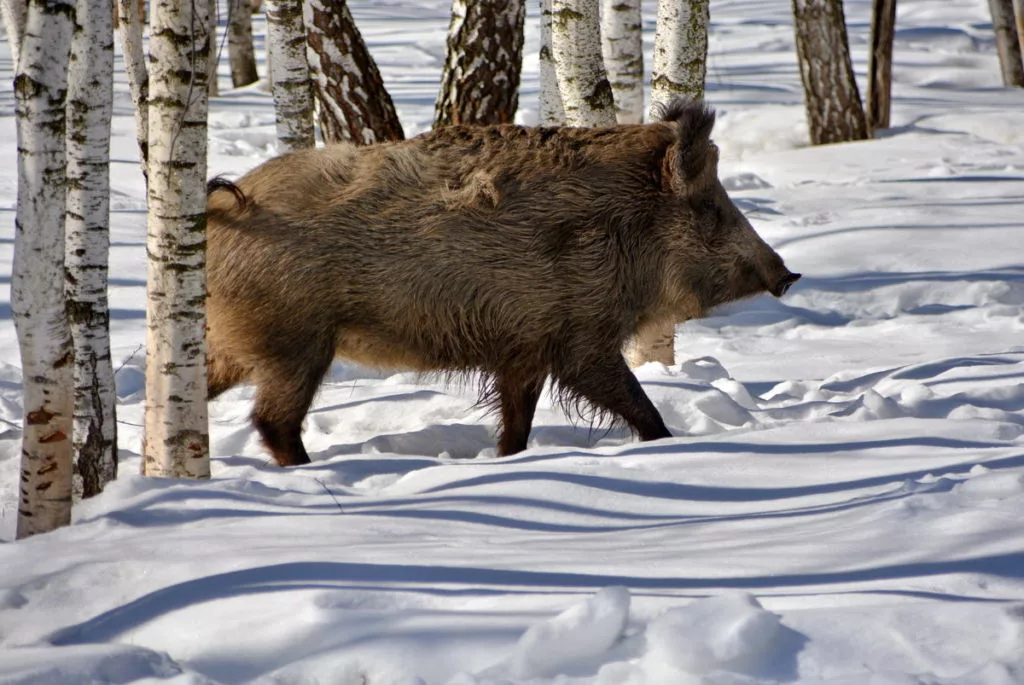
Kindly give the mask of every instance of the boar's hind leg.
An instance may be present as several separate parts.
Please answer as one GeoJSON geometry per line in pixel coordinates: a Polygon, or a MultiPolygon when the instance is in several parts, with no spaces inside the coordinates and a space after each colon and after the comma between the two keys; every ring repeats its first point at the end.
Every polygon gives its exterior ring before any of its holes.
{"type": "Polygon", "coordinates": [[[613,359],[580,366],[568,373],[555,373],[556,380],[569,391],[586,399],[598,408],[618,414],[644,441],[672,437],[659,413],[645,393],[623,357],[617,353],[613,359]]]}
{"type": "Polygon", "coordinates": [[[517,453],[526,448],[537,403],[543,387],[544,376],[523,381],[499,374],[497,381],[497,388],[500,394],[502,428],[498,446],[499,456],[505,456],[517,453]]]}
{"type": "Polygon", "coordinates": [[[312,345],[269,359],[263,359],[253,378],[257,386],[252,417],[253,423],[259,432],[266,447],[280,466],[308,464],[310,460],[301,439],[302,422],[333,359],[333,346],[329,344],[316,347],[312,345]]]}

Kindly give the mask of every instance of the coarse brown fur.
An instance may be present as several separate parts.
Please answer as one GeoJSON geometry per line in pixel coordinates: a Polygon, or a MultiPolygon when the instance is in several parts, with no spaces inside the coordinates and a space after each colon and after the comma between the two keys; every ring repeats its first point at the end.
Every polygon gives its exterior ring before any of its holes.
{"type": "Polygon", "coordinates": [[[666,109],[663,122],[601,129],[452,126],[407,141],[358,147],[343,144],[286,154],[267,162],[236,182],[213,181],[208,205],[208,295],[210,397],[246,380],[257,385],[253,419],[271,453],[282,466],[309,461],[300,437],[302,419],[335,355],[366,365],[454,373],[475,370],[484,373],[486,398],[501,414],[500,454],[524,450],[540,390],[549,374],[567,404],[578,403],[621,418],[645,440],[670,434],[619,353],[625,341],[642,327],[666,319],[677,321],[700,316],[718,304],[767,291],[781,294],[796,278],[747,223],[717,180],[717,149],[709,138],[715,115],[702,104],[680,101],[666,109]]]}

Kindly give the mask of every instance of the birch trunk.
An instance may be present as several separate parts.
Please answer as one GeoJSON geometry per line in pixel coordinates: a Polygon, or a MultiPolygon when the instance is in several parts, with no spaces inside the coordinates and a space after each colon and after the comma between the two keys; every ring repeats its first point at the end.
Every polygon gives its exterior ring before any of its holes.
{"type": "Polygon", "coordinates": [[[27,0],[0,0],[0,9],[2,13],[11,53],[13,65],[16,71],[19,64],[22,40],[25,32],[28,5],[27,0]]]}
{"type": "Polygon", "coordinates": [[[1022,51],[1014,16],[1014,9],[1012,0],[989,0],[989,4],[1003,81],[1004,85],[1009,87],[1024,86],[1024,61],[1022,61],[1022,51]]]}
{"type": "Polygon", "coordinates": [[[613,93],[617,121],[621,124],[642,124],[644,112],[642,26],[640,0],[602,0],[601,31],[604,62],[613,93]]]}
{"type": "Polygon", "coordinates": [[[350,141],[361,144],[404,139],[404,134],[392,101],[384,86],[380,73],[359,32],[344,0],[305,0],[303,7],[308,44],[307,54],[315,98],[319,106],[319,120],[324,142],[350,141]]]}
{"type": "Polygon", "coordinates": [[[148,140],[149,131],[148,112],[149,90],[149,80],[143,45],[143,12],[137,0],[118,0],[117,8],[122,45],[123,58],[133,104],[137,141],[139,148],[142,171],[148,182],[149,145],[148,140]]]}
{"type": "Polygon", "coordinates": [[[1023,57],[1024,55],[1024,0],[1013,0],[1013,6],[1015,18],[1015,24],[1019,47],[1023,57]]]}
{"type": "Polygon", "coordinates": [[[267,40],[269,81],[274,100],[277,136],[280,152],[315,147],[315,137],[313,121],[314,103],[306,52],[306,33],[303,21],[301,0],[266,0],[267,40]]]}
{"type": "Polygon", "coordinates": [[[551,47],[551,38],[553,13],[552,4],[553,0],[540,0],[541,10],[541,21],[539,63],[539,124],[546,126],[557,126],[565,123],[565,118],[551,47]]]}
{"type": "Polygon", "coordinates": [[[454,0],[447,40],[447,57],[442,77],[441,87],[435,107],[434,127],[456,124],[488,125],[513,122],[518,104],[525,12],[524,0],[454,0]]]}
{"type": "Polygon", "coordinates": [[[567,125],[589,127],[608,126],[616,124],[613,95],[603,63],[597,1],[592,0],[552,0],[552,54],[567,125]]]}
{"type": "Polygon", "coordinates": [[[890,128],[892,68],[892,59],[896,12],[896,0],[873,0],[871,24],[871,47],[868,66],[867,119],[868,129],[872,131],[890,128]]]}
{"type": "Polygon", "coordinates": [[[22,364],[24,417],[17,538],[23,538],[69,524],[71,512],[72,454],[71,439],[73,400],[72,346],[66,315],[64,291],[64,232],[66,183],[65,148],[67,72],[75,6],[72,0],[33,0],[29,3],[14,86],[18,145],[18,197],[11,288],[11,307],[18,338],[22,364]]]}
{"type": "Polygon", "coordinates": [[[228,0],[228,47],[233,86],[237,88],[254,83],[258,78],[252,32],[252,10],[249,0],[228,0]]]}
{"type": "Polygon", "coordinates": [[[705,85],[707,54],[709,14],[709,0],[659,0],[652,73],[649,119],[655,120],[659,117],[662,107],[674,98],[681,96],[693,99],[703,99],[705,85]]]}
{"type": "Polygon", "coordinates": [[[220,45],[217,34],[218,18],[218,4],[217,0],[210,0],[210,7],[208,17],[208,24],[209,56],[207,62],[208,67],[207,78],[207,90],[209,97],[219,97],[219,82],[217,76],[217,72],[220,54],[220,45]]]}
{"type": "Polygon", "coordinates": [[[842,0],[793,0],[797,52],[805,94],[805,104],[812,145],[825,144],[864,139],[868,137],[867,123],[855,78],[850,57],[842,0]]]}
{"type": "Polygon", "coordinates": [[[97,495],[117,475],[117,455],[114,380],[109,341],[109,310],[107,298],[109,238],[109,158],[113,96],[113,8],[110,0],[78,0],[68,79],[67,129],[67,209],[65,231],[65,262],[67,309],[74,349],[74,494],[81,497],[97,495]]]}
{"type": "Polygon", "coordinates": [[[150,156],[148,248],[146,404],[144,421],[143,470],[149,476],[202,478],[209,477],[205,326],[205,266],[207,111],[208,2],[180,3],[173,0],[157,0],[151,9],[149,135],[150,156]]]}

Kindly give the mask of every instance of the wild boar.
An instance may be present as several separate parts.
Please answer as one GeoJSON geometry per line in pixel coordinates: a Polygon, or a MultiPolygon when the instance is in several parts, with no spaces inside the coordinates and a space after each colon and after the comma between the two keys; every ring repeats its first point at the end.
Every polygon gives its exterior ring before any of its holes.
{"type": "Polygon", "coordinates": [[[208,208],[208,328],[210,398],[245,380],[256,384],[252,421],[278,465],[297,465],[310,461],[300,436],[302,421],[335,356],[370,366],[448,373],[482,372],[482,400],[500,413],[499,453],[506,456],[525,449],[538,397],[548,375],[566,407],[585,407],[624,421],[643,441],[669,437],[669,430],[621,356],[624,341],[656,321],[696,319],[718,305],[764,292],[780,297],[799,278],[755,232],[717,179],[718,151],[710,136],[716,115],[704,103],[680,100],[669,105],[658,123],[593,129],[501,126],[440,128],[411,140],[360,147],[343,144],[286,154],[268,161],[234,183],[211,181],[208,208]]]}

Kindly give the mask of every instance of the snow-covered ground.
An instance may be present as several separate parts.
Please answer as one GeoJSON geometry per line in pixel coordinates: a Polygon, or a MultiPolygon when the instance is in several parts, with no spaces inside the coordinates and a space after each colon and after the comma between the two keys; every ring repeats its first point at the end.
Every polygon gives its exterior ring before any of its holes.
{"type": "MultiPolygon", "coordinates": [[[[529,450],[510,459],[493,457],[493,419],[473,407],[474,389],[336,364],[309,418],[304,436],[315,463],[286,471],[270,465],[248,422],[250,389],[238,388],[210,406],[214,479],[200,484],[139,478],[144,308],[144,204],[126,88],[120,79],[113,157],[114,214],[111,283],[122,474],[103,496],[76,507],[75,526],[0,548],[0,683],[224,683],[372,685],[763,685],[771,683],[870,685],[1010,685],[1024,683],[1024,92],[1001,89],[985,0],[900,0],[896,45],[894,127],[875,141],[808,149],[787,1],[715,0],[707,95],[718,108],[723,180],[762,235],[804,276],[784,300],[756,299],[679,328],[676,367],[645,366],[636,372],[677,438],[646,444],[571,420],[542,400],[529,450]]],[[[446,0],[351,2],[410,136],[428,127],[440,74],[448,9],[446,0]]],[[[16,181],[12,93],[0,90],[0,144],[9,162],[0,171],[0,537],[13,538],[21,409],[19,360],[8,300],[16,181]]],[[[212,102],[210,173],[243,172],[271,154],[274,121],[269,97],[258,86],[232,91],[222,62],[222,97],[212,102]]],[[[531,2],[520,119],[536,120],[536,9],[531,2]]],[[[863,91],[870,0],[846,0],[852,46],[863,91]]],[[[10,59],[0,60],[0,82],[10,84],[10,59]]]]}

